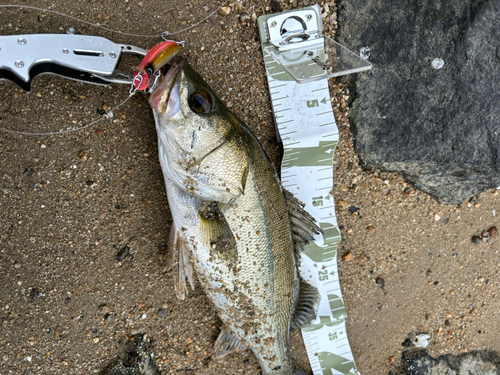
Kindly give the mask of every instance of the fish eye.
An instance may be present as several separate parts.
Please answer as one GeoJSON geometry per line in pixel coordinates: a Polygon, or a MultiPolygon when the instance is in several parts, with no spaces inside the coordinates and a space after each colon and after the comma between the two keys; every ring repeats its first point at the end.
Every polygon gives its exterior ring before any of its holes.
{"type": "Polygon", "coordinates": [[[209,112],[211,109],[212,105],[210,100],[209,97],[206,92],[199,90],[197,90],[192,94],[191,99],[191,108],[196,112],[205,114],[209,112]]]}

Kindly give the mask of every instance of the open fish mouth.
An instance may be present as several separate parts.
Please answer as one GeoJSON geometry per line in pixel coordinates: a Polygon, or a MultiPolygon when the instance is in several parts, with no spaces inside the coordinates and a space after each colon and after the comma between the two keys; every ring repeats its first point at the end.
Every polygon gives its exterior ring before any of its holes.
{"type": "Polygon", "coordinates": [[[179,106],[178,83],[184,60],[180,57],[176,56],[170,61],[168,65],[165,65],[162,69],[161,75],[156,86],[152,90],[149,100],[150,104],[157,113],[165,111],[172,115],[178,112],[179,106]],[[175,91],[178,95],[171,95],[175,91]]]}

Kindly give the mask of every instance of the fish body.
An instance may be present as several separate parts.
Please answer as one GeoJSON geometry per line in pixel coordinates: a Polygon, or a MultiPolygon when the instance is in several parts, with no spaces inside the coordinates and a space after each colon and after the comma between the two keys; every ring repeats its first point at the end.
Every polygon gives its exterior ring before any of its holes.
{"type": "Polygon", "coordinates": [[[213,302],[224,325],[223,331],[216,342],[217,355],[249,347],[257,357],[264,374],[303,374],[292,362],[289,349],[289,330],[291,325],[301,326],[313,320],[319,296],[316,289],[302,281],[298,273],[299,250],[319,229],[290,193],[284,191],[274,170],[262,147],[250,130],[229,111],[200,76],[183,59],[175,58],[171,66],[151,94],[150,101],[154,113],[159,143],[159,156],[165,180],[168,200],[173,220],[175,251],[178,265],[176,289],[182,299],[186,293],[185,276],[191,281],[193,268],[209,299],[213,302]]]}

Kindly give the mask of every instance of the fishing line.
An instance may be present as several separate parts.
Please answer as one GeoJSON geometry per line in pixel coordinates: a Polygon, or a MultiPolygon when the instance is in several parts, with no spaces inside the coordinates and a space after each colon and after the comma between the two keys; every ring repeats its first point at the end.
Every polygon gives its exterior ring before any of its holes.
{"type": "MultiPolygon", "coordinates": [[[[4,5],[0,5],[0,8],[30,9],[50,13],[71,19],[97,28],[127,36],[147,38],[155,38],[159,36],[166,41],[168,36],[182,33],[197,26],[211,17],[223,7],[230,0],[224,0],[217,9],[212,12],[207,16],[199,21],[183,29],[173,32],[165,30],[159,35],[152,35],[129,33],[109,28],[105,26],[78,18],[64,13],[49,9],[46,9],[34,6],[10,4],[4,5]]],[[[63,130],[55,132],[30,132],[18,131],[1,127],[0,126],[0,131],[12,134],[32,136],[46,136],[64,134],[79,131],[87,128],[107,118],[110,118],[109,113],[115,111],[127,102],[137,91],[131,89],[127,98],[112,109],[108,113],[97,119],[83,126],[72,129],[63,130]]]]}
{"type": "Polygon", "coordinates": [[[151,35],[130,33],[117,30],[103,26],[99,24],[84,20],[77,17],[53,10],[49,9],[46,9],[34,6],[9,4],[5,5],[0,5],[0,8],[6,8],[29,9],[36,10],[44,12],[50,13],[78,21],[92,26],[98,28],[123,35],[135,37],[150,38],[163,37],[161,38],[165,39],[167,35],[173,35],[181,33],[191,29],[197,26],[212,16],[222,8],[230,0],[225,0],[219,7],[207,16],[199,21],[183,29],[176,31],[170,33],[167,29],[160,34],[151,35]]]}
{"type": "Polygon", "coordinates": [[[119,108],[127,102],[137,91],[131,89],[128,97],[105,114],[91,122],[83,126],[72,129],[62,130],[54,132],[38,132],[40,133],[18,131],[1,127],[0,126],[0,131],[8,133],[20,135],[35,136],[45,136],[56,135],[74,132],[82,130],[87,128],[105,119],[111,119],[113,115],[113,112],[119,108]]]}

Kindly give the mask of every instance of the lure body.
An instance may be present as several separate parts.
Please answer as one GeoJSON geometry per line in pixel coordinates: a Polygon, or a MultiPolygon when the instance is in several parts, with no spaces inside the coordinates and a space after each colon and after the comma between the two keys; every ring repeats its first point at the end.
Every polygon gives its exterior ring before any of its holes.
{"type": "Polygon", "coordinates": [[[133,85],[136,90],[143,91],[147,89],[151,81],[151,77],[161,68],[169,62],[177,53],[180,50],[181,44],[174,41],[164,41],[153,46],[147,53],[138,66],[133,75],[133,85]]]}

